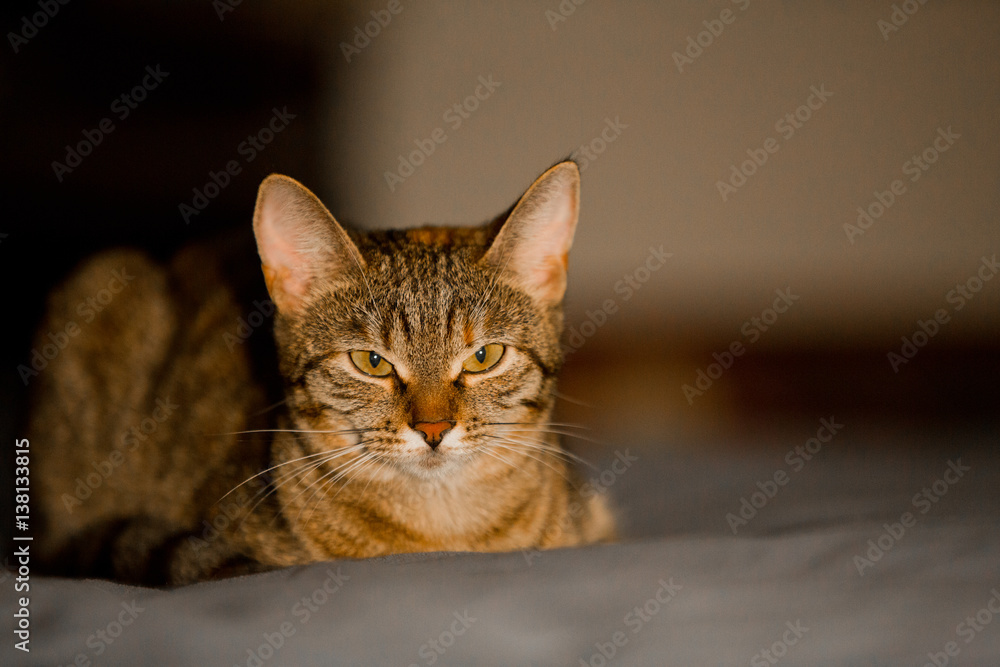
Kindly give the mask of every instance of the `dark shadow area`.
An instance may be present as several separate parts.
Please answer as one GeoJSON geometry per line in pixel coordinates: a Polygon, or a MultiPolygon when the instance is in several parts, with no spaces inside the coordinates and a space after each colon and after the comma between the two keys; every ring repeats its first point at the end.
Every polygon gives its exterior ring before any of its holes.
{"type": "MultiPolygon", "coordinates": [[[[289,34],[280,17],[292,22],[295,12],[282,14],[277,6],[237,6],[219,16],[212,3],[51,3],[54,16],[46,17],[36,2],[5,3],[0,15],[5,34],[0,79],[5,98],[0,107],[4,159],[0,163],[6,213],[0,227],[0,268],[6,290],[0,435],[3,439],[0,486],[12,489],[13,452],[9,444],[22,435],[29,400],[32,341],[44,310],[46,294],[82,260],[105,247],[135,246],[162,260],[184,245],[228,233],[250,241],[246,267],[257,273],[250,223],[257,186],[266,174],[281,170],[318,183],[320,158],[316,141],[320,96],[327,94],[321,72],[323,44],[305,34],[289,34]]],[[[5,492],[0,500],[3,517],[10,517],[13,499],[5,492]]],[[[5,519],[0,530],[7,548],[11,522],[5,519]]],[[[332,22],[337,5],[322,9],[332,22]]]]}

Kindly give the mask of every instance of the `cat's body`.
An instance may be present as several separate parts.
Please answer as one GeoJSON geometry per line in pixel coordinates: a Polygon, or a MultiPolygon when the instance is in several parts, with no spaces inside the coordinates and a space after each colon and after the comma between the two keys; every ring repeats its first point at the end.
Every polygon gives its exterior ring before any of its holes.
{"type": "Polygon", "coordinates": [[[164,268],[134,252],[108,253],[90,261],[53,295],[43,331],[63,331],[75,319],[81,330],[38,379],[31,433],[48,530],[41,544],[49,561],[67,571],[148,583],[183,583],[236,572],[346,557],[438,550],[497,551],[578,545],[612,538],[613,521],[600,496],[580,497],[551,419],[560,351],[565,264],[576,220],[578,171],[570,162],[546,171],[508,216],[480,228],[431,228],[362,234],[345,232],[310,193],[289,178],[272,176],[262,184],[253,226],[271,301],[245,302],[230,286],[231,267],[212,246],[187,249],[164,268]],[[79,308],[118,275],[111,301],[82,323],[79,308]],[[269,365],[270,322],[261,323],[274,307],[274,342],[269,365]]]}

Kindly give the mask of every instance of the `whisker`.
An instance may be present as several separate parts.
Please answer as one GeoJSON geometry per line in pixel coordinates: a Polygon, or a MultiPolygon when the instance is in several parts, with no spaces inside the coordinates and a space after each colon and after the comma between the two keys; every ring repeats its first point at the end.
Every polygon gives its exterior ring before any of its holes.
{"type": "MultiPolygon", "coordinates": [[[[381,457],[373,452],[369,452],[369,456],[378,464],[378,471],[383,470],[386,464],[381,458],[381,457]]],[[[366,484],[359,497],[359,503],[363,498],[372,481],[374,480],[374,475],[369,477],[368,483],[366,484]]]]}
{"type": "Polygon", "coordinates": [[[560,447],[541,441],[527,440],[520,436],[512,438],[506,438],[511,442],[515,442],[518,444],[538,450],[548,452],[569,462],[577,462],[595,470],[599,469],[594,464],[573,452],[568,451],[560,447]]]}
{"type": "Polygon", "coordinates": [[[593,407],[592,404],[576,399],[570,397],[554,389],[550,392],[557,398],[563,400],[569,403],[585,407],[593,407]]]}
{"type": "MultiPolygon", "coordinates": [[[[327,455],[318,461],[299,465],[278,481],[263,488],[246,502],[252,501],[260,497],[248,511],[247,516],[253,513],[259,505],[271,495],[275,493],[285,484],[299,477],[302,473],[312,471],[327,462],[363,448],[367,441],[361,441],[355,445],[339,448],[335,450],[329,450],[294,460],[297,461],[319,455],[327,455]]],[[[284,464],[280,464],[274,467],[279,467],[284,464]]]]}
{"type": "Polygon", "coordinates": [[[207,436],[214,436],[237,435],[267,433],[303,433],[326,434],[351,434],[371,432],[377,429],[354,429],[332,430],[294,429],[255,429],[253,430],[248,430],[224,433],[207,433],[202,435],[207,436]]]}
{"type": "Polygon", "coordinates": [[[506,465],[510,467],[516,467],[516,464],[507,459],[503,457],[498,453],[487,448],[485,448],[481,451],[485,454],[500,461],[506,465]]]}
{"type": "Polygon", "coordinates": [[[259,416],[266,413],[271,411],[286,403],[288,399],[285,398],[255,413],[253,413],[249,416],[259,416]]]}
{"type": "Polygon", "coordinates": [[[358,445],[347,446],[318,452],[284,462],[283,462],[259,472],[243,481],[217,500],[216,504],[238,489],[245,484],[258,477],[283,466],[307,459],[325,455],[331,453],[343,451],[343,450],[358,446],[358,445]]]}
{"type": "MultiPolygon", "coordinates": [[[[289,474],[283,477],[278,481],[267,486],[256,493],[250,500],[258,499],[250,509],[249,512],[251,514],[270,496],[277,493],[281,487],[290,482],[299,478],[301,474],[310,472],[318,468],[325,463],[339,457],[347,452],[342,452],[319,461],[301,465],[289,474]]],[[[272,524],[277,517],[276,515],[272,520],[272,524]]]]}
{"type": "Polygon", "coordinates": [[[505,272],[510,261],[515,254],[513,248],[504,248],[510,252],[502,265],[498,262],[491,277],[490,282],[486,291],[480,300],[472,310],[471,314],[475,317],[481,317],[482,313],[481,311],[485,306],[494,289],[499,282],[501,275],[505,272]]]}
{"type": "Polygon", "coordinates": [[[323,486],[325,488],[339,479],[347,478],[344,483],[330,499],[332,501],[355,479],[351,475],[364,468],[365,464],[369,464],[375,459],[368,453],[364,453],[362,458],[358,461],[354,462],[354,465],[350,466],[340,472],[335,478],[330,480],[329,484],[323,486]]]}
{"type": "MultiPolygon", "coordinates": [[[[345,462],[322,476],[297,495],[296,499],[310,488],[316,485],[316,489],[306,502],[296,518],[298,520],[306,508],[318,494],[325,493],[327,489],[339,479],[349,478],[333,497],[334,499],[352,479],[350,475],[357,472],[365,467],[365,463],[377,461],[377,457],[373,453],[360,451],[360,458],[345,462]]],[[[315,507],[319,506],[318,500],[315,507]]]]}
{"type": "Polygon", "coordinates": [[[371,285],[365,272],[365,268],[362,264],[361,260],[353,253],[349,253],[352,257],[365,284],[370,296],[371,302],[376,314],[379,326],[384,326],[384,320],[381,312],[375,299],[371,285]]]}
{"type": "Polygon", "coordinates": [[[536,432],[560,435],[588,442],[594,444],[604,444],[599,441],[588,437],[561,430],[553,429],[540,428],[538,429],[507,429],[507,433],[531,433],[536,432]]]}
{"type": "Polygon", "coordinates": [[[559,456],[571,458],[577,455],[564,449],[561,446],[550,443],[544,440],[540,440],[529,438],[525,436],[514,435],[506,434],[497,436],[506,441],[524,445],[535,449],[547,451],[559,456]]]}
{"type": "Polygon", "coordinates": [[[517,445],[520,443],[511,442],[508,444],[502,444],[494,441],[493,446],[497,447],[517,453],[534,460],[548,467],[568,481],[569,479],[565,472],[560,470],[553,466],[548,462],[525,451],[524,448],[520,448],[510,445],[517,445]]]}
{"type": "Polygon", "coordinates": [[[575,428],[586,430],[593,430],[589,427],[584,425],[568,423],[546,422],[482,422],[482,425],[512,425],[556,427],[575,428]]]}
{"type": "MultiPolygon", "coordinates": [[[[285,504],[291,505],[299,498],[311,488],[315,486],[316,488],[312,495],[306,501],[296,517],[296,522],[301,517],[302,513],[312,500],[322,489],[326,488],[327,484],[321,484],[327,477],[331,477],[330,482],[334,481],[345,474],[345,467],[348,471],[360,459],[352,459],[337,466],[320,476],[320,478],[310,483],[293,498],[285,504]]],[[[361,456],[362,461],[368,456],[364,451],[357,451],[361,456]]],[[[326,460],[313,468],[315,471],[326,460]]]]}

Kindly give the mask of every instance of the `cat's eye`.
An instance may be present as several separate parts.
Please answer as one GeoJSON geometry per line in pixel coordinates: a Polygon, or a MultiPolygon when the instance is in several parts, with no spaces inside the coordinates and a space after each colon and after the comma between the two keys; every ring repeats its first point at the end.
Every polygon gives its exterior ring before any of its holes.
{"type": "Polygon", "coordinates": [[[393,370],[393,366],[377,353],[370,351],[362,351],[357,350],[349,352],[350,357],[356,368],[362,372],[370,376],[381,377],[389,375],[393,370]]]}
{"type": "Polygon", "coordinates": [[[500,361],[505,351],[505,346],[501,344],[492,343],[483,346],[463,362],[463,370],[472,373],[478,373],[486,371],[492,368],[500,361]]]}

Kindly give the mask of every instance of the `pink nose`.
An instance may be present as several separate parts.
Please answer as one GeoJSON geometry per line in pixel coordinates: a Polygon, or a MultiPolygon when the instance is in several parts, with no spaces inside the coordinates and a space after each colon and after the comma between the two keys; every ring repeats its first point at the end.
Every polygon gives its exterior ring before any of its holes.
{"type": "Polygon", "coordinates": [[[433,449],[440,443],[446,433],[451,430],[452,422],[446,421],[440,421],[436,422],[419,422],[413,425],[414,429],[421,433],[428,445],[433,449]]]}

